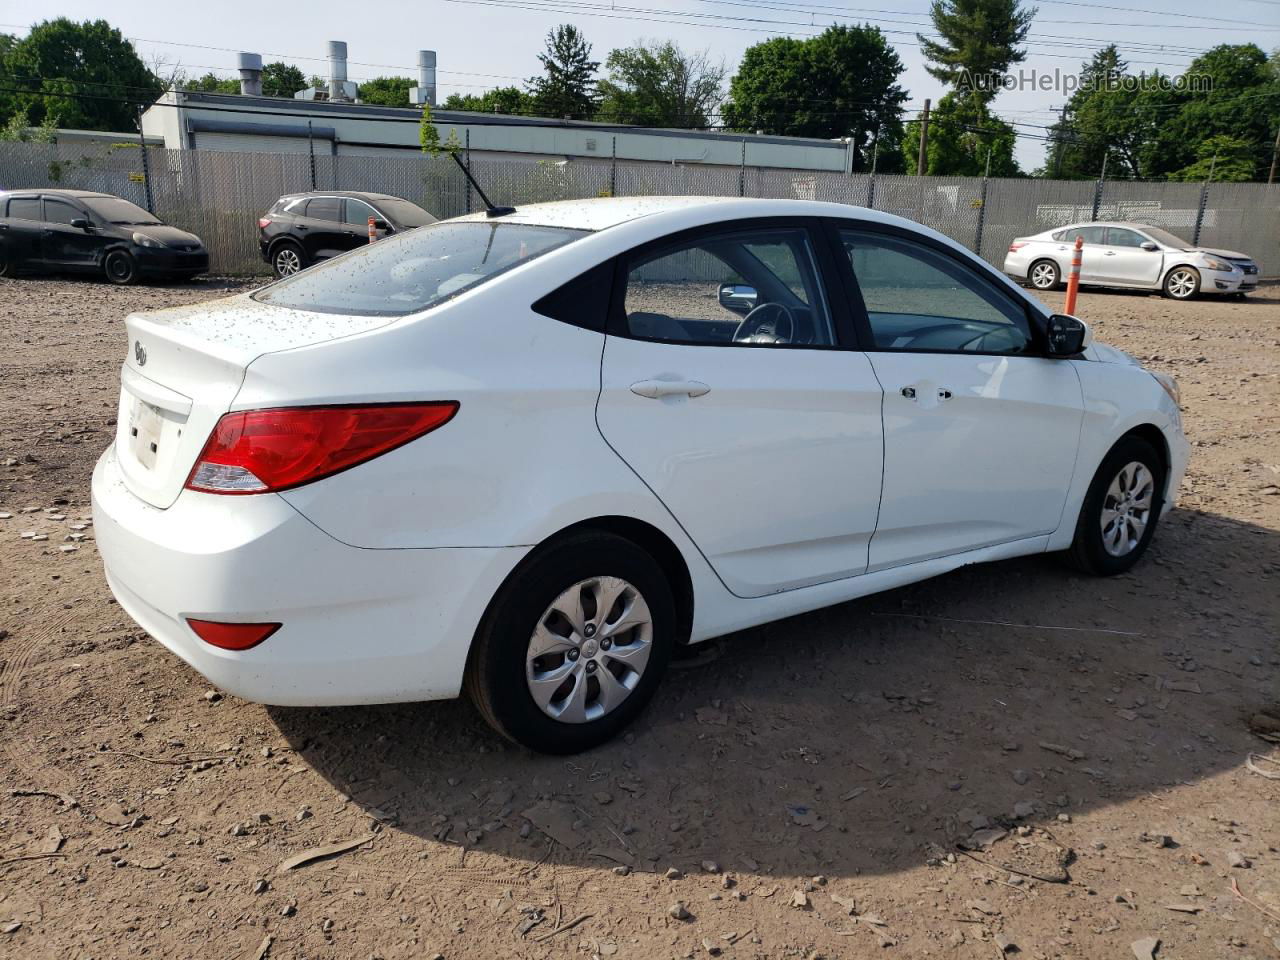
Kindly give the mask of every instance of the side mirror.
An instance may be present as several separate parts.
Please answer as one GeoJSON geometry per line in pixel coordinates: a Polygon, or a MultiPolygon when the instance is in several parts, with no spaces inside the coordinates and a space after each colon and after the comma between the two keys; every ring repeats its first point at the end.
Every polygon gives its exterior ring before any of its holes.
{"type": "Polygon", "coordinates": [[[1160,248],[1157,244],[1151,241],[1145,241],[1140,244],[1140,248],[1146,251],[1156,251],[1160,248]]]}
{"type": "Polygon", "coordinates": [[[91,225],[90,220],[83,218],[75,218],[70,221],[69,225],[73,228],[84,230],[90,229],[91,225]]]}
{"type": "Polygon", "coordinates": [[[375,219],[373,225],[376,230],[389,231],[390,229],[387,221],[382,219],[375,219]]]}
{"type": "Polygon", "coordinates": [[[719,286],[718,296],[719,304],[726,309],[739,314],[745,315],[757,306],[759,299],[757,289],[747,284],[724,283],[719,286]]]}
{"type": "Polygon", "coordinates": [[[1089,326],[1083,321],[1073,316],[1062,314],[1055,314],[1049,317],[1047,326],[1048,352],[1050,356],[1067,357],[1077,356],[1091,345],[1092,335],[1089,326]]]}

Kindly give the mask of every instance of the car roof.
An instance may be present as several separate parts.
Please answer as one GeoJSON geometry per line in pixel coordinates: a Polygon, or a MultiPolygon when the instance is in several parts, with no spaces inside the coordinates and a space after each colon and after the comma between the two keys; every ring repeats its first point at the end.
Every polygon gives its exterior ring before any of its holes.
{"type": "Polygon", "coordinates": [[[290,198],[323,197],[351,198],[371,201],[393,199],[400,200],[404,199],[393,195],[370,192],[339,190],[317,190],[311,191],[283,194],[280,199],[290,198]]]}
{"type": "Polygon", "coordinates": [[[520,205],[515,212],[491,221],[483,211],[459,217],[455,221],[505,222],[598,231],[646,217],[703,209],[713,217],[711,221],[763,217],[803,216],[808,217],[856,217],[863,220],[893,224],[905,224],[901,218],[865,208],[836,203],[809,200],[695,196],[648,196],[619,198],[593,198],[520,205]]]}
{"type": "Polygon", "coordinates": [[[30,188],[12,188],[0,192],[0,196],[7,196],[17,194],[38,194],[48,196],[74,198],[100,198],[121,199],[115,196],[95,191],[90,191],[70,189],[56,189],[37,187],[30,188]]]}

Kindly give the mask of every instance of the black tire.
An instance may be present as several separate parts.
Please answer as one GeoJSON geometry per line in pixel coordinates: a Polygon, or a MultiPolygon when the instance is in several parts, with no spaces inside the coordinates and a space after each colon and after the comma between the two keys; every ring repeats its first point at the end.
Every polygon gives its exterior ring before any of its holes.
{"type": "MultiPolygon", "coordinates": [[[[678,626],[671,589],[659,565],[649,554],[630,541],[604,532],[583,532],[542,549],[518,568],[496,595],[476,635],[468,665],[465,684],[468,695],[486,721],[503,736],[534,751],[551,754],[569,754],[587,750],[610,740],[637,717],[652,697],[669,661],[678,626]],[[618,577],[636,590],[648,607],[651,627],[649,657],[630,692],[609,712],[584,722],[564,722],[549,715],[535,702],[526,672],[527,657],[534,632],[560,596],[578,583],[604,577],[618,577]]],[[[621,661],[609,661],[604,639],[592,647],[586,641],[578,644],[573,659],[589,668],[584,652],[600,648],[598,670],[613,670],[621,661]]],[[[582,682],[589,698],[592,682],[587,674],[579,674],[570,689],[582,682]]],[[[620,636],[637,637],[624,631],[620,636]]]]}
{"type": "Polygon", "coordinates": [[[10,278],[14,276],[15,271],[10,260],[4,251],[0,249],[0,278],[10,278]]]}
{"type": "Polygon", "coordinates": [[[112,284],[124,286],[135,284],[138,279],[138,270],[136,261],[133,256],[126,251],[117,249],[108,252],[103,261],[103,271],[106,279],[112,284]]]}
{"type": "Polygon", "coordinates": [[[295,274],[309,265],[309,261],[301,245],[293,241],[286,240],[278,243],[272,248],[271,257],[272,268],[277,278],[283,278],[295,274]]]}
{"type": "Polygon", "coordinates": [[[1186,265],[1176,267],[1167,274],[1162,285],[1162,292],[1167,298],[1184,301],[1194,299],[1200,291],[1201,279],[1199,272],[1194,268],[1186,265]]]}
{"type": "Polygon", "coordinates": [[[1061,272],[1056,262],[1050,259],[1041,259],[1032,263],[1028,269],[1028,284],[1035,289],[1044,292],[1055,290],[1060,286],[1061,272]]]}
{"type": "Polygon", "coordinates": [[[1131,435],[1121,439],[1105,457],[1089,487],[1080,512],[1073,542],[1067,553],[1068,558],[1079,570],[1099,576],[1111,576],[1122,573],[1133,567],[1145,552],[1154,536],[1164,503],[1163,496],[1166,480],[1166,470],[1163,460],[1150,443],[1140,437],[1131,435]],[[1121,555],[1117,555],[1104,544],[1103,510],[1114,506],[1109,491],[1123,469],[1134,463],[1143,464],[1151,479],[1151,499],[1140,538],[1121,555]]]}

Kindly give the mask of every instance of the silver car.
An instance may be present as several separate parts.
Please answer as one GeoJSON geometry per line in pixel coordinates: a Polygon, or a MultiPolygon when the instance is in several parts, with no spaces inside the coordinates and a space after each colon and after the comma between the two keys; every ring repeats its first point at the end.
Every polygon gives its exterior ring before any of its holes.
{"type": "Polygon", "coordinates": [[[1246,254],[1211,248],[1197,247],[1160,228],[1131,222],[1104,222],[1073,225],[1013,240],[1003,267],[1006,274],[1039,290],[1056,289],[1068,278],[1076,236],[1084,240],[1080,278],[1081,284],[1121,288],[1159,290],[1172,299],[1187,300],[1199,294],[1244,295],[1256,288],[1259,276],[1257,263],[1246,254]]]}

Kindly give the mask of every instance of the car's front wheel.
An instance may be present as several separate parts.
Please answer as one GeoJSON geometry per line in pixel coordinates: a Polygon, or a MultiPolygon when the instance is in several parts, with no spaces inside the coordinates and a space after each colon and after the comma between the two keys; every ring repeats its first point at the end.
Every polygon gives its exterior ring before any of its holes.
{"type": "Polygon", "coordinates": [[[131,285],[137,282],[138,276],[138,269],[136,261],[132,255],[123,250],[113,250],[107,254],[103,262],[103,269],[106,279],[114,285],[131,285]]]}
{"type": "Polygon", "coordinates": [[[306,256],[301,246],[292,242],[282,242],[274,250],[272,254],[272,265],[277,277],[283,278],[294,275],[307,266],[306,256]]]}
{"type": "Polygon", "coordinates": [[[1028,275],[1031,284],[1036,290],[1049,291],[1056,289],[1060,281],[1060,271],[1056,263],[1050,260],[1040,260],[1031,265],[1028,275]]]}
{"type": "Polygon", "coordinates": [[[1177,267],[1166,276],[1163,287],[1163,292],[1167,297],[1178,300],[1188,300],[1194,297],[1199,292],[1201,281],[1199,272],[1194,267],[1177,267]]]}
{"type": "Polygon", "coordinates": [[[1083,502],[1069,556],[1076,566],[1085,571],[1100,576],[1110,576],[1127,571],[1138,561],[1151,542],[1162,510],[1166,470],[1162,459],[1151,444],[1140,437],[1131,435],[1124,438],[1110,451],[1098,469],[1083,502]]]}
{"type": "Polygon", "coordinates": [[[476,637],[467,672],[467,692],[487,722],[507,738],[541,753],[566,754],[590,749],[612,738],[636,717],[651,698],[667,666],[676,633],[676,614],[671,589],[659,565],[644,550],[628,540],[607,533],[587,532],[548,546],[526,561],[498,592],[476,637]]]}

